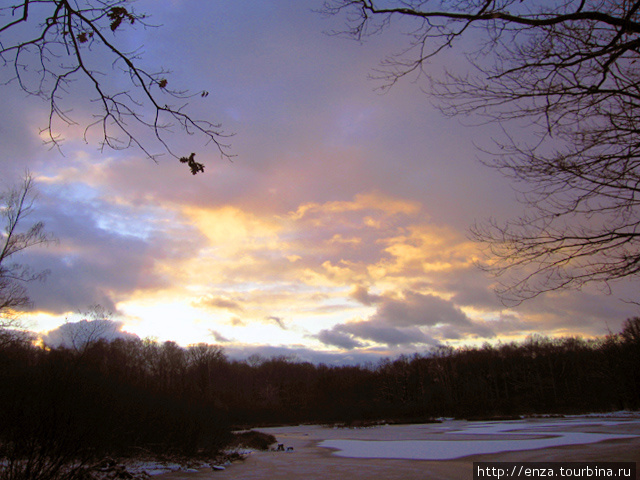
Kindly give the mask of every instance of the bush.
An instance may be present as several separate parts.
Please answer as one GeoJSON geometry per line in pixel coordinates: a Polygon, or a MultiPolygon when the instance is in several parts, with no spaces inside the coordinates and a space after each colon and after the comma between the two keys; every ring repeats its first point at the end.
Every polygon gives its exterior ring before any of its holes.
{"type": "Polygon", "coordinates": [[[259,450],[268,450],[270,446],[277,441],[275,436],[265,433],[253,430],[250,431],[234,433],[231,441],[229,445],[231,447],[241,447],[259,450]]]}

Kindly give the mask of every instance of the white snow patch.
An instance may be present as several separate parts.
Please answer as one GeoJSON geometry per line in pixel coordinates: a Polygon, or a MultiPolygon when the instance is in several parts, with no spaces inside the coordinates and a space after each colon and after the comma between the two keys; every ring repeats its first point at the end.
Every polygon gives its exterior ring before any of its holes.
{"type": "Polygon", "coordinates": [[[431,436],[436,433],[441,439],[435,440],[393,440],[389,441],[338,439],[323,440],[318,446],[339,450],[333,454],[344,457],[431,460],[448,460],[472,455],[537,449],[569,445],[575,445],[595,443],[607,440],[635,438],[639,435],[604,433],[588,433],[572,431],[558,431],[558,429],[573,429],[577,427],[592,427],[613,426],[621,424],[632,424],[640,426],[640,420],[599,420],[591,418],[571,418],[553,421],[531,422],[527,420],[499,422],[480,422],[476,423],[454,422],[450,425],[442,425],[424,433],[431,436]],[[476,438],[461,439],[461,435],[476,438]],[[487,439],[488,434],[493,438],[487,439]]]}

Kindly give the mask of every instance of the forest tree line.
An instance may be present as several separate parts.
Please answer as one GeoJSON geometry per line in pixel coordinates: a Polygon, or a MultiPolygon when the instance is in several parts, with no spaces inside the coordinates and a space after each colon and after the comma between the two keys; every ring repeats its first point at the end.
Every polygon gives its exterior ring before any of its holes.
{"type": "Polygon", "coordinates": [[[228,443],[232,429],[263,425],[305,422],[332,423],[383,421],[419,422],[442,416],[473,419],[524,414],[573,413],[640,408],[640,317],[626,321],[621,332],[598,339],[529,337],[525,342],[460,348],[440,347],[425,353],[382,360],[376,364],[344,366],[318,365],[284,357],[230,360],[220,346],[204,344],[182,347],[173,342],[133,339],[95,340],[79,348],[43,348],[25,336],[0,334],[0,454],[5,457],[38,455],[99,457],[106,455],[131,455],[142,452],[153,454],[212,455],[228,443]]]}

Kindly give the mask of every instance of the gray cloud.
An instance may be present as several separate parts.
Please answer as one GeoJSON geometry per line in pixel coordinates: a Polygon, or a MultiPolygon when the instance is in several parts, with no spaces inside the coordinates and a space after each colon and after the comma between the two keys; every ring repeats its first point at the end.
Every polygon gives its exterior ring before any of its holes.
{"type": "Polygon", "coordinates": [[[350,334],[357,338],[373,341],[377,343],[385,344],[391,347],[403,345],[412,345],[425,344],[434,345],[438,343],[435,339],[425,334],[418,328],[401,328],[377,324],[376,320],[347,323],[335,327],[337,331],[350,334]]]}
{"type": "Polygon", "coordinates": [[[440,288],[453,294],[451,299],[456,305],[463,306],[471,306],[478,308],[489,310],[501,309],[503,306],[493,290],[493,285],[494,280],[490,275],[476,267],[468,267],[466,268],[457,268],[447,272],[443,272],[438,279],[438,283],[440,288]]]}
{"type": "Polygon", "coordinates": [[[334,327],[335,328],[321,330],[317,335],[313,336],[327,346],[335,346],[342,349],[350,350],[364,346],[363,344],[355,339],[347,333],[343,332],[338,328],[334,327]]]}
{"type": "Polygon", "coordinates": [[[74,185],[54,191],[45,186],[41,188],[34,216],[44,221],[46,230],[54,234],[58,242],[46,248],[29,249],[19,260],[31,266],[35,271],[48,270],[50,274],[45,282],[29,284],[29,293],[37,309],[59,314],[77,310],[85,305],[98,303],[115,312],[117,302],[136,290],[152,290],[169,286],[169,280],[158,273],[155,268],[158,261],[180,258],[191,253],[198,248],[200,238],[192,232],[171,236],[174,232],[162,230],[146,220],[148,214],[145,210],[131,211],[130,207],[113,204],[103,199],[86,187],[74,185]],[[75,197],[79,195],[88,197],[80,201],[75,197]]]}
{"type": "Polygon", "coordinates": [[[433,326],[437,324],[470,325],[471,321],[462,311],[451,302],[434,295],[417,293],[406,291],[403,299],[385,298],[381,301],[375,314],[371,320],[377,323],[382,323],[395,326],[433,326]]]}
{"type": "Polygon", "coordinates": [[[225,346],[224,351],[227,356],[232,359],[242,361],[253,355],[257,355],[263,358],[267,359],[275,357],[284,357],[296,362],[307,362],[318,364],[334,365],[339,366],[343,365],[374,364],[385,358],[396,355],[400,355],[402,352],[395,352],[387,350],[379,350],[372,348],[355,349],[345,353],[327,352],[315,350],[307,347],[299,346],[279,346],[262,345],[258,346],[225,346]]]}
{"type": "Polygon", "coordinates": [[[122,330],[124,322],[102,319],[100,320],[83,320],[76,322],[68,322],[55,329],[52,330],[41,336],[43,342],[48,346],[54,348],[59,347],[63,347],[81,351],[84,347],[93,342],[100,340],[105,340],[109,341],[117,339],[139,339],[137,335],[122,330]]]}
{"type": "Polygon", "coordinates": [[[231,340],[225,337],[217,331],[210,328],[209,332],[216,342],[221,343],[229,343],[231,340]]]}
{"type": "Polygon", "coordinates": [[[267,321],[274,323],[280,327],[281,329],[286,330],[287,328],[285,324],[283,319],[281,317],[273,316],[269,316],[268,318],[267,316],[267,321]]]}
{"type": "Polygon", "coordinates": [[[361,303],[368,306],[376,303],[380,301],[383,297],[378,295],[374,295],[370,294],[367,288],[361,285],[356,285],[350,294],[351,298],[352,298],[361,303]]]}
{"type": "Polygon", "coordinates": [[[517,310],[523,320],[539,332],[559,330],[566,330],[570,332],[578,331],[585,335],[606,335],[609,331],[618,332],[625,319],[638,315],[638,306],[620,300],[637,298],[638,282],[624,282],[620,285],[613,284],[615,294],[605,294],[591,285],[579,292],[557,291],[525,302],[519,306],[517,310]]]}
{"type": "MultiPolygon", "coordinates": [[[[349,350],[360,347],[367,341],[394,347],[420,348],[439,345],[441,341],[461,339],[468,336],[484,338],[495,337],[493,326],[487,322],[474,322],[451,302],[434,295],[405,291],[402,298],[393,298],[386,296],[379,296],[377,310],[369,319],[338,324],[331,328],[323,330],[314,337],[323,343],[349,350]]],[[[362,289],[356,289],[356,294],[362,296],[366,292],[362,289]]]]}
{"type": "Polygon", "coordinates": [[[330,329],[324,329],[312,337],[326,345],[335,346],[347,350],[351,350],[363,347],[369,342],[373,342],[391,347],[406,347],[415,349],[422,348],[426,345],[436,346],[440,343],[437,339],[424,333],[419,327],[397,327],[380,324],[374,320],[367,321],[349,322],[336,325],[330,329]]]}

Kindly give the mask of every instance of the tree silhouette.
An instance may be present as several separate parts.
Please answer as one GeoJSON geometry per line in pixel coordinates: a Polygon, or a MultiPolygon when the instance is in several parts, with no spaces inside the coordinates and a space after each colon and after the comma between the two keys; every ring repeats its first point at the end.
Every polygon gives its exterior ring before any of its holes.
{"type": "Polygon", "coordinates": [[[0,194],[0,214],[4,221],[3,230],[0,234],[0,328],[18,325],[12,312],[18,308],[27,306],[30,302],[26,287],[27,282],[43,279],[48,273],[47,271],[39,272],[33,272],[29,266],[16,262],[10,263],[20,252],[35,246],[48,243],[53,240],[52,236],[44,230],[44,222],[36,222],[26,229],[22,228],[26,217],[33,213],[33,205],[35,198],[33,177],[27,172],[20,187],[12,188],[0,194]]]}
{"type": "MultiPolygon", "coordinates": [[[[156,147],[177,159],[182,157],[174,152],[167,137],[174,125],[189,135],[198,135],[216,146],[222,156],[229,157],[224,139],[226,137],[219,124],[195,118],[186,112],[186,101],[191,98],[209,96],[207,91],[192,93],[170,87],[167,70],[152,71],[140,67],[140,50],[126,51],[117,43],[115,34],[127,28],[150,27],[146,15],[135,11],[130,0],[89,0],[81,2],[62,0],[22,0],[0,7],[0,60],[6,72],[11,72],[7,83],[15,83],[27,94],[43,98],[49,105],[48,124],[42,131],[52,146],[59,146],[61,139],[55,130],[58,124],[76,125],[71,115],[69,103],[83,90],[76,85],[88,84],[94,95],[90,102],[94,118],[84,127],[84,140],[88,141],[89,131],[98,130],[101,147],[119,150],[136,146],[154,161],[160,153],[155,152],[156,147]],[[118,81],[106,82],[108,76],[117,77],[118,81]],[[111,66],[111,72],[106,74],[107,66],[111,66]]],[[[202,164],[188,162],[193,174],[204,171],[202,164]]]]}
{"type": "Polygon", "coordinates": [[[407,48],[398,55],[384,61],[380,74],[386,88],[412,74],[425,77],[446,115],[475,115],[501,126],[505,137],[486,149],[490,159],[485,162],[516,182],[527,210],[524,216],[504,223],[492,219],[471,229],[475,238],[484,243],[491,255],[484,268],[498,275],[507,273],[498,292],[506,303],[516,303],[554,289],[580,287],[589,282],[607,282],[626,277],[637,277],[640,272],[640,199],[640,144],[637,140],[640,114],[640,79],[637,66],[640,59],[640,1],[603,2],[592,0],[523,1],[519,0],[464,0],[452,2],[435,2],[420,0],[331,0],[325,3],[324,12],[331,14],[347,13],[347,34],[358,39],[383,31],[397,19],[409,23],[410,34],[407,48]],[[435,73],[429,61],[455,45],[465,48],[468,69],[435,73]]]}

